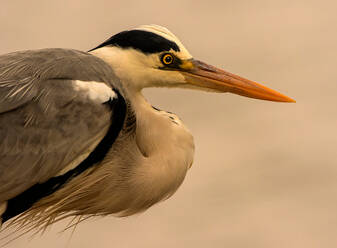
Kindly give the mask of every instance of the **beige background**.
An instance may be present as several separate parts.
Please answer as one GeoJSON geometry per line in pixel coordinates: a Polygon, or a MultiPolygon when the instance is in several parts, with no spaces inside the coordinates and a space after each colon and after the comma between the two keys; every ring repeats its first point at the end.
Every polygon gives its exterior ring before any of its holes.
{"type": "Polygon", "coordinates": [[[59,233],[67,222],[59,223],[41,237],[25,237],[11,243],[7,248],[70,247],[173,247],[286,248],[337,247],[337,162],[336,158],[337,90],[337,26],[336,1],[290,1],[250,0],[206,1],[156,1],[60,0],[56,1],[36,0],[27,1],[11,0],[0,0],[0,53],[26,49],[49,47],[64,47],[85,50],[93,47],[115,33],[137,25],[154,23],[166,26],[180,38],[192,54],[197,58],[248,78],[265,84],[297,100],[297,104],[283,104],[259,101],[228,94],[214,94],[192,91],[159,89],[147,90],[146,94],[151,102],[158,107],[176,112],[193,132],[197,150],[194,164],[182,186],[172,198],[149,209],[146,213],[133,217],[120,219],[112,217],[87,221],[78,227],[70,239],[71,232],[59,233]]]}

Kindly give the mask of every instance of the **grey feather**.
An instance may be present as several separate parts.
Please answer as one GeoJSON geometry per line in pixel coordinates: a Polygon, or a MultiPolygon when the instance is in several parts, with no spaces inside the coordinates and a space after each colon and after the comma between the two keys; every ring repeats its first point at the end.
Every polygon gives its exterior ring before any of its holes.
{"type": "Polygon", "coordinates": [[[54,176],[68,165],[74,161],[91,148],[92,144],[103,138],[109,126],[111,116],[111,112],[106,105],[92,101],[83,92],[75,90],[73,84],[74,80],[103,82],[110,87],[122,91],[121,84],[108,64],[96,57],[87,53],[68,49],[44,49],[40,50],[17,52],[0,56],[0,203],[13,197],[38,182],[42,182],[54,176]]]}

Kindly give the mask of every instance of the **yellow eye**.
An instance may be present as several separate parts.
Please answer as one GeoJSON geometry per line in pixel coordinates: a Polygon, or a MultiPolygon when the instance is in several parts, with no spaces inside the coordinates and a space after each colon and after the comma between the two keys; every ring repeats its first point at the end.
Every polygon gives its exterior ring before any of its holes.
{"type": "Polygon", "coordinates": [[[163,64],[165,65],[169,65],[173,63],[174,59],[174,57],[170,54],[164,54],[161,59],[163,64]]]}

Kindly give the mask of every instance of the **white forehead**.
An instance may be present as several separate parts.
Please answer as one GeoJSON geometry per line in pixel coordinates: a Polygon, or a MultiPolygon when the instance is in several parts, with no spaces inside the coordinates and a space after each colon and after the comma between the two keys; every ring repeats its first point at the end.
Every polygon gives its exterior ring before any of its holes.
{"type": "Polygon", "coordinates": [[[171,41],[175,42],[178,46],[180,50],[181,51],[176,53],[178,53],[180,58],[184,59],[188,59],[192,58],[192,56],[188,51],[177,37],[170,31],[166,28],[158,25],[153,24],[149,25],[143,25],[133,29],[137,30],[141,30],[154,33],[163,37],[171,41]]]}

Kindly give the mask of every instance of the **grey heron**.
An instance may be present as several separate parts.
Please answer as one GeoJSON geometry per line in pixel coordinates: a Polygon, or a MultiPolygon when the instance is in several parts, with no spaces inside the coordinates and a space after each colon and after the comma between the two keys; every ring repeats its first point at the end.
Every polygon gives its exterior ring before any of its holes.
{"type": "Polygon", "coordinates": [[[102,216],[111,214],[126,216],[143,211],[154,204],[171,196],[180,186],[193,162],[194,144],[192,135],[176,115],[155,108],[143,97],[142,89],[148,87],[171,87],[186,88],[217,92],[229,92],[252,98],[282,102],[294,102],[294,100],[264,86],[194,59],[177,37],[164,27],[153,25],[146,25],[118,33],[88,52],[66,49],[45,49],[14,52],[0,56],[0,214],[2,223],[12,219],[23,225],[29,222],[33,228],[39,228],[69,216],[102,216]]]}

